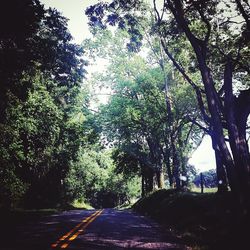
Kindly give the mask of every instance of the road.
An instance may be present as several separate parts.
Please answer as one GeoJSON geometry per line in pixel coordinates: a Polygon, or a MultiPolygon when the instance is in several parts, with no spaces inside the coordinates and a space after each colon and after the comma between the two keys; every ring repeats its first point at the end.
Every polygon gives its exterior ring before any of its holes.
{"type": "Polygon", "coordinates": [[[75,249],[83,250],[109,250],[132,249],[189,249],[178,242],[177,238],[171,236],[167,233],[159,226],[154,222],[147,218],[129,210],[103,209],[105,210],[73,210],[51,215],[35,220],[29,221],[19,224],[12,228],[1,228],[2,236],[0,247],[1,250],[15,250],[19,249],[32,250],[75,249]]]}

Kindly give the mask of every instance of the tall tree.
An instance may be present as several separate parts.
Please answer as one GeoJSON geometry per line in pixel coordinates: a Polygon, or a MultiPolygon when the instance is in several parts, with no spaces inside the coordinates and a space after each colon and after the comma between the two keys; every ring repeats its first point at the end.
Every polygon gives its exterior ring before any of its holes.
{"type": "Polygon", "coordinates": [[[79,100],[81,89],[81,84],[84,74],[83,67],[85,63],[82,58],[83,54],[82,47],[72,43],[72,38],[67,28],[67,19],[61,16],[56,10],[46,9],[37,0],[13,1],[9,2],[1,8],[0,41],[0,124],[1,128],[0,135],[2,140],[0,146],[0,174],[1,178],[0,187],[3,198],[0,205],[10,206],[26,192],[27,201],[33,205],[37,201],[37,205],[51,204],[55,205],[61,199],[64,192],[62,183],[68,170],[70,161],[76,159],[78,150],[84,139],[82,127],[82,122],[73,122],[78,114],[79,100]],[[20,193],[16,189],[16,185],[20,185],[20,193]]]}
{"type": "MultiPolygon", "coordinates": [[[[208,124],[214,147],[221,166],[225,165],[230,187],[240,200],[248,198],[250,181],[249,166],[250,162],[248,145],[246,139],[246,125],[249,114],[249,69],[246,59],[249,55],[249,4],[245,1],[220,2],[216,1],[177,1],[165,0],[160,8],[156,1],[152,1],[152,5],[155,16],[154,30],[160,38],[164,52],[189,84],[194,88],[204,121],[208,124]],[[196,82],[183,66],[183,61],[178,61],[177,54],[169,48],[170,42],[188,41],[190,53],[190,65],[198,68],[199,77],[202,84],[196,82]],[[233,9],[241,17],[241,21],[235,20],[235,15],[229,12],[233,9]],[[241,81],[241,91],[232,88],[241,81]],[[228,134],[230,144],[231,154],[225,138],[228,134]],[[206,97],[206,105],[203,105],[206,97]]],[[[98,24],[119,24],[126,23],[131,32],[131,40],[140,39],[140,35],[134,31],[140,24],[137,17],[146,10],[141,1],[131,1],[127,3],[120,1],[114,1],[110,4],[93,6],[85,12],[91,17],[90,22],[99,17],[98,24]],[[101,16],[96,7],[104,9],[101,16]],[[135,15],[131,16],[134,11],[135,15]]],[[[179,47],[177,51],[182,49],[179,47]]]]}
{"type": "MultiPolygon", "coordinates": [[[[141,167],[142,181],[145,190],[150,192],[154,185],[152,180],[155,179],[157,184],[160,188],[164,186],[163,170],[166,164],[169,181],[171,185],[175,184],[180,189],[180,182],[179,177],[186,164],[186,160],[191,148],[189,143],[195,128],[189,121],[187,114],[196,113],[196,103],[192,103],[192,97],[189,92],[189,86],[180,81],[172,79],[169,72],[165,67],[165,62],[163,62],[164,71],[157,66],[151,66],[150,59],[143,58],[132,53],[128,53],[127,49],[124,45],[123,41],[128,35],[126,31],[118,32],[113,37],[111,32],[99,30],[95,35],[94,39],[86,41],[85,45],[91,47],[91,56],[95,50],[97,55],[106,57],[111,62],[105,74],[97,77],[93,82],[97,82],[100,86],[105,85],[112,89],[112,96],[108,105],[101,109],[101,113],[104,113],[104,129],[109,140],[117,141],[120,149],[124,152],[124,157],[132,158],[136,160],[141,167]],[[176,94],[176,99],[171,101],[173,107],[171,111],[174,118],[171,123],[167,117],[168,113],[165,101],[165,80],[169,81],[169,91],[176,94]],[[165,69],[167,73],[164,77],[165,69]],[[189,108],[186,107],[189,102],[189,108]]],[[[148,57],[151,58],[154,52],[148,57]]]]}
{"type": "MultiPolygon", "coordinates": [[[[72,87],[80,82],[84,72],[82,68],[83,64],[81,57],[83,52],[81,47],[70,42],[72,38],[67,29],[67,19],[63,17],[55,10],[50,9],[45,10],[38,0],[26,0],[22,1],[14,0],[10,0],[1,10],[1,24],[0,47],[1,51],[0,58],[0,77],[1,81],[0,118],[2,122],[5,116],[5,110],[7,102],[7,94],[9,91],[22,100],[25,100],[29,89],[32,84],[28,81],[20,81],[24,71],[28,71],[34,67],[53,78],[53,85],[46,87],[51,88],[58,86],[72,87]]],[[[65,92],[60,94],[65,96],[65,92]]]]}

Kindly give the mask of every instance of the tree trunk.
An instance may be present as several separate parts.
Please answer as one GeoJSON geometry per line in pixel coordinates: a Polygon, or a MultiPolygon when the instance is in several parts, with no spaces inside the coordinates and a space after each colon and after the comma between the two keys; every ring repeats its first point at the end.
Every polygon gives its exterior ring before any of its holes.
{"type": "Polygon", "coordinates": [[[214,86],[210,70],[206,65],[205,61],[202,59],[200,59],[199,65],[203,80],[204,83],[207,100],[208,105],[211,116],[212,117],[211,124],[213,132],[213,137],[215,141],[215,144],[219,146],[219,151],[221,152],[221,156],[224,163],[225,161],[228,178],[229,184],[232,191],[238,192],[239,186],[239,185],[236,172],[234,163],[228,148],[226,144],[223,132],[223,128],[219,110],[220,110],[217,98],[216,97],[217,94],[214,88],[214,86]]]}
{"type": "Polygon", "coordinates": [[[151,172],[148,176],[147,181],[147,193],[149,193],[153,191],[154,189],[154,185],[152,184],[154,184],[153,180],[154,176],[151,172]]]}
{"type": "Polygon", "coordinates": [[[153,191],[154,187],[154,174],[153,170],[148,168],[149,169],[146,169],[144,177],[146,178],[144,178],[145,184],[145,194],[147,194],[153,191]]]}
{"type": "Polygon", "coordinates": [[[147,142],[149,147],[150,153],[150,158],[153,165],[154,166],[152,171],[154,172],[153,175],[153,190],[156,186],[159,188],[163,188],[164,184],[164,178],[162,166],[163,165],[162,160],[163,155],[162,154],[161,145],[160,147],[158,140],[157,142],[157,138],[151,139],[152,138],[147,138],[147,142]]]}
{"type": "Polygon", "coordinates": [[[145,197],[145,181],[144,172],[142,169],[141,178],[141,196],[144,197],[145,197]]]}
{"type": "Polygon", "coordinates": [[[163,189],[165,185],[164,184],[164,175],[162,169],[160,170],[158,170],[156,174],[157,178],[157,182],[158,186],[159,189],[163,189]]]}
{"type": "Polygon", "coordinates": [[[204,193],[204,180],[203,175],[204,174],[200,173],[200,179],[201,189],[201,193],[204,193]]]}
{"type": "Polygon", "coordinates": [[[185,18],[185,14],[183,8],[183,4],[181,0],[177,0],[173,1],[167,0],[167,4],[174,16],[178,24],[182,29],[186,35],[193,48],[197,58],[200,72],[201,72],[202,80],[204,85],[207,102],[209,111],[211,115],[211,127],[214,134],[214,138],[216,138],[216,143],[219,147],[221,154],[223,162],[225,162],[227,171],[229,184],[233,192],[239,193],[239,184],[236,172],[234,163],[224,138],[221,116],[223,112],[221,103],[220,103],[214,84],[211,72],[206,62],[207,49],[206,44],[208,40],[209,36],[209,30],[206,35],[206,39],[202,40],[198,39],[192,32],[189,27],[187,19],[185,18]]]}
{"type": "Polygon", "coordinates": [[[213,133],[210,133],[212,142],[212,146],[214,150],[215,153],[216,165],[217,180],[218,192],[222,193],[228,191],[228,183],[227,179],[226,170],[224,166],[224,164],[222,159],[221,154],[219,150],[218,145],[216,145],[216,138],[213,138],[213,133]]]}
{"type": "Polygon", "coordinates": [[[170,189],[171,188],[173,188],[173,175],[170,162],[170,157],[171,153],[170,152],[170,148],[166,148],[165,153],[164,151],[164,156],[166,167],[167,174],[169,182],[170,189]]]}
{"type": "Polygon", "coordinates": [[[246,132],[247,122],[250,112],[250,89],[243,91],[241,91],[236,100],[236,106],[235,111],[237,115],[237,120],[239,135],[239,141],[237,142],[239,145],[239,154],[241,155],[241,159],[244,163],[241,175],[246,175],[242,178],[245,178],[245,184],[242,188],[244,188],[243,193],[245,197],[245,202],[244,206],[250,206],[250,157],[249,148],[246,136],[246,132]]]}
{"type": "MultiPolygon", "coordinates": [[[[162,64],[163,60],[162,51],[161,52],[162,61],[160,62],[160,66],[164,75],[164,86],[165,98],[165,102],[167,110],[166,115],[166,121],[168,125],[168,128],[166,128],[166,135],[169,137],[165,138],[165,143],[166,149],[164,153],[163,151],[163,154],[165,161],[169,183],[170,188],[173,188],[174,183],[172,170],[171,169],[170,159],[171,155],[171,151],[172,145],[170,136],[169,136],[173,131],[170,130],[173,129],[173,125],[174,115],[172,109],[172,104],[171,102],[169,90],[167,76],[163,63],[162,64]]],[[[173,148],[172,151],[173,153],[173,148]]]]}
{"type": "Polygon", "coordinates": [[[218,191],[219,193],[223,193],[228,191],[228,185],[226,173],[225,167],[224,167],[220,153],[218,149],[215,149],[216,166],[217,180],[218,191]]]}
{"type": "Polygon", "coordinates": [[[171,141],[173,157],[173,174],[175,181],[176,187],[177,189],[181,189],[180,172],[180,165],[178,153],[176,149],[175,143],[173,138],[172,136],[171,141]]]}
{"type": "Polygon", "coordinates": [[[232,83],[232,75],[233,69],[231,59],[229,58],[225,67],[224,75],[225,97],[225,111],[228,128],[229,136],[229,140],[237,172],[239,180],[240,192],[243,194],[250,191],[250,158],[249,151],[246,139],[246,121],[240,119],[239,118],[237,122],[236,107],[236,99],[233,94],[232,83]]]}

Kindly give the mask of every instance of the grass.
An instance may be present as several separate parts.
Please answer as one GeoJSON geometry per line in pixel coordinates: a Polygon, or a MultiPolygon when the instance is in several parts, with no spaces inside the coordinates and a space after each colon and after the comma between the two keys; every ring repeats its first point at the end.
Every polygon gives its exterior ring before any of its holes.
{"type": "Polygon", "coordinates": [[[192,249],[246,249],[243,244],[248,241],[247,234],[250,223],[249,222],[249,216],[244,218],[239,218],[235,211],[237,211],[237,207],[230,192],[223,194],[211,193],[183,192],[179,192],[175,190],[167,190],[163,189],[155,192],[140,200],[134,204],[133,209],[134,209],[143,214],[150,216],[165,226],[167,230],[171,229],[175,234],[179,235],[182,241],[192,247],[192,249]]]}
{"type": "MultiPolygon", "coordinates": [[[[216,193],[217,192],[217,188],[204,188],[204,193],[216,193]]],[[[197,187],[196,188],[195,186],[191,188],[191,192],[194,192],[201,193],[201,188],[197,187]]]]}
{"type": "Polygon", "coordinates": [[[6,210],[0,209],[0,220],[1,222],[11,224],[17,222],[24,222],[28,220],[31,220],[39,218],[45,216],[61,212],[61,211],[75,209],[93,209],[93,207],[87,203],[83,201],[79,200],[76,200],[70,204],[61,205],[56,208],[29,209],[23,208],[17,208],[10,210],[6,210]]]}
{"type": "Polygon", "coordinates": [[[72,208],[83,209],[93,209],[93,207],[89,204],[81,200],[75,200],[71,205],[74,207],[72,208]]]}
{"type": "Polygon", "coordinates": [[[0,214],[1,228],[5,228],[4,233],[4,238],[8,239],[9,235],[9,232],[12,232],[13,228],[15,228],[19,225],[25,224],[25,223],[33,221],[34,222],[39,221],[42,217],[50,215],[61,212],[61,211],[75,209],[92,209],[92,207],[88,204],[82,201],[76,200],[71,204],[67,204],[62,206],[58,206],[58,208],[35,209],[28,209],[18,208],[10,210],[0,210],[0,214]]]}
{"type": "Polygon", "coordinates": [[[17,209],[13,210],[13,212],[30,214],[52,214],[58,212],[59,210],[55,208],[51,208],[37,209],[31,209],[15,208],[17,209]]]}
{"type": "Polygon", "coordinates": [[[133,205],[134,204],[140,199],[138,198],[132,198],[128,203],[128,201],[122,204],[115,207],[116,209],[121,210],[131,209],[131,208],[133,205]]]}

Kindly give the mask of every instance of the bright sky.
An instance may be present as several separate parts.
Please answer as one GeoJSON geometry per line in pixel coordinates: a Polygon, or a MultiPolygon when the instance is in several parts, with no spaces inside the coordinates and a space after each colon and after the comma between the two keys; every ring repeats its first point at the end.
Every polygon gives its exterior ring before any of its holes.
{"type": "Polygon", "coordinates": [[[193,154],[189,161],[190,164],[194,165],[199,172],[201,171],[205,171],[211,169],[215,169],[216,167],[215,156],[214,151],[212,148],[212,142],[210,136],[208,136],[206,135],[203,139],[202,143],[200,145],[197,149],[193,154]]]}
{"type": "MultiPolygon", "coordinates": [[[[70,20],[68,22],[68,27],[73,37],[75,42],[79,44],[86,38],[90,36],[90,33],[88,29],[87,18],[84,13],[85,9],[89,6],[94,4],[98,2],[98,0],[40,0],[47,8],[50,7],[55,8],[70,20]]],[[[209,136],[205,136],[201,144],[198,148],[193,154],[189,161],[189,163],[195,166],[198,171],[205,171],[216,167],[214,152],[212,148],[211,140],[209,136]]],[[[102,68],[104,65],[98,65],[98,68],[102,68]]]]}
{"type": "Polygon", "coordinates": [[[71,33],[75,40],[75,42],[80,44],[83,40],[83,39],[89,37],[90,33],[88,29],[87,18],[84,13],[86,8],[89,6],[94,4],[98,2],[98,0],[40,0],[42,4],[46,7],[50,7],[55,8],[60,12],[61,12],[63,16],[67,17],[69,19],[68,26],[69,29],[71,33]]]}

